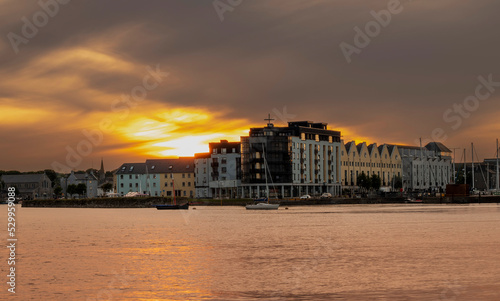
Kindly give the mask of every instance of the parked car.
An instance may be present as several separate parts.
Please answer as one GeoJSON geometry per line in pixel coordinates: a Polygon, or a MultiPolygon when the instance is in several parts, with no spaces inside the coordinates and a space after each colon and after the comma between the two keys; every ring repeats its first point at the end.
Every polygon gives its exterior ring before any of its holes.
{"type": "Polygon", "coordinates": [[[309,195],[304,195],[299,198],[301,199],[309,199],[312,197],[309,195]]]}
{"type": "Polygon", "coordinates": [[[321,196],[321,198],[331,198],[332,197],[331,193],[323,193],[321,196]]]}

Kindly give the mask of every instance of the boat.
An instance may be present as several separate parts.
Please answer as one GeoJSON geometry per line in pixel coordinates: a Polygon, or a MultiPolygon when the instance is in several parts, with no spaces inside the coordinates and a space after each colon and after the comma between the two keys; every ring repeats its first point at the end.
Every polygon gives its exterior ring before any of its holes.
{"type": "Polygon", "coordinates": [[[155,205],[155,206],[157,210],[176,210],[183,209],[185,210],[189,209],[189,203],[186,203],[181,205],[173,204],[159,205],[155,205]]]}
{"type": "Polygon", "coordinates": [[[172,179],[173,199],[173,204],[157,205],[153,205],[155,206],[157,210],[188,210],[189,208],[189,202],[182,204],[177,204],[176,201],[176,197],[174,179],[172,175],[172,179]]]}
{"type": "MultiPolygon", "coordinates": [[[[264,198],[259,198],[255,200],[253,204],[248,204],[245,206],[247,210],[277,210],[279,207],[279,203],[277,204],[270,204],[269,201],[269,187],[267,179],[267,174],[268,170],[267,165],[267,161],[264,154],[263,158],[264,160],[265,179],[266,181],[266,197],[264,198]]],[[[265,153],[264,148],[264,144],[263,147],[263,153],[265,153]]]]}
{"type": "Polygon", "coordinates": [[[251,204],[247,204],[246,207],[247,210],[276,210],[279,208],[279,204],[274,204],[259,202],[261,203],[251,204]]]}

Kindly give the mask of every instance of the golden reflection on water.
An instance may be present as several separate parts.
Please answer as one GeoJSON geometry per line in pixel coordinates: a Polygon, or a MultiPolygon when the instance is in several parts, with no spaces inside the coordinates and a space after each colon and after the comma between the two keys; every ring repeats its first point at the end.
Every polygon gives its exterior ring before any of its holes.
{"type": "Polygon", "coordinates": [[[329,300],[333,299],[358,300],[376,299],[391,300],[465,300],[500,300],[500,214],[498,205],[466,206],[332,206],[298,207],[272,212],[251,212],[239,207],[202,207],[186,212],[164,212],[151,209],[51,209],[20,208],[19,294],[23,299],[58,300],[251,300],[257,299],[270,300],[296,299],[301,300],[329,300]]]}

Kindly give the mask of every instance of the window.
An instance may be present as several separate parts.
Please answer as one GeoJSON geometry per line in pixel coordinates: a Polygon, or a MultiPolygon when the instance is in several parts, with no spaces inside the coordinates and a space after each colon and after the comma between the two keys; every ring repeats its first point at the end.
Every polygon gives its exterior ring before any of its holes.
{"type": "Polygon", "coordinates": [[[188,177],[189,178],[191,178],[191,174],[189,172],[188,177]]]}
{"type": "Polygon", "coordinates": [[[153,187],[156,187],[156,183],[153,183],[153,187]]]}
{"type": "Polygon", "coordinates": [[[221,164],[226,164],[227,160],[226,157],[222,157],[221,160],[221,164]]]}
{"type": "Polygon", "coordinates": [[[188,182],[188,186],[190,187],[191,186],[191,182],[188,182]]]}
{"type": "Polygon", "coordinates": [[[121,182],[120,187],[123,188],[123,183],[122,184],[121,182]]]}
{"type": "Polygon", "coordinates": [[[183,191],[183,195],[186,196],[186,191],[183,191]]]}
{"type": "Polygon", "coordinates": [[[153,171],[155,169],[155,165],[154,164],[151,168],[153,171]]]}
{"type": "Polygon", "coordinates": [[[132,179],[132,175],[129,175],[129,179],[132,179]]]}
{"type": "Polygon", "coordinates": [[[120,175],[120,179],[123,179],[123,175],[120,175]]]}
{"type": "Polygon", "coordinates": [[[225,154],[226,154],[227,150],[226,148],[222,148],[222,152],[220,153],[225,154]]]}
{"type": "Polygon", "coordinates": [[[227,171],[226,167],[222,167],[222,173],[226,173],[227,171]]]}
{"type": "Polygon", "coordinates": [[[183,172],[182,177],[183,178],[185,178],[185,174],[183,172]]]}
{"type": "Polygon", "coordinates": [[[182,186],[185,187],[185,182],[182,182],[182,186]]]}
{"type": "Polygon", "coordinates": [[[129,170],[130,172],[133,171],[134,167],[135,166],[131,166],[129,170]]]}
{"type": "Polygon", "coordinates": [[[138,175],[135,175],[135,179],[138,179],[138,175]]]}
{"type": "Polygon", "coordinates": [[[135,183],[135,187],[138,188],[138,183],[135,183]]]}
{"type": "Polygon", "coordinates": [[[129,187],[131,188],[132,187],[132,183],[129,183],[129,187]]]}
{"type": "Polygon", "coordinates": [[[168,187],[168,183],[166,181],[164,185],[166,187],[168,187]]]}

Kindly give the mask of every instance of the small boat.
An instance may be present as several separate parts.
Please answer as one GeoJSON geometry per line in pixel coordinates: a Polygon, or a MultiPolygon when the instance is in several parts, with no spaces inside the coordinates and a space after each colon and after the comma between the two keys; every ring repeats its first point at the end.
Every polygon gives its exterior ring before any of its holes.
{"type": "Polygon", "coordinates": [[[177,210],[182,209],[186,210],[189,209],[189,203],[184,203],[186,204],[178,205],[174,204],[160,205],[155,205],[156,209],[159,210],[177,210]]]}
{"type": "Polygon", "coordinates": [[[279,208],[279,204],[272,204],[260,202],[261,203],[251,204],[247,204],[246,207],[247,210],[276,210],[279,208]]]}

